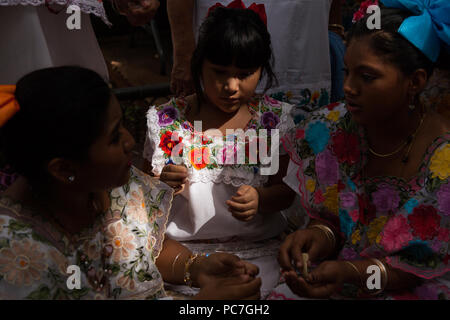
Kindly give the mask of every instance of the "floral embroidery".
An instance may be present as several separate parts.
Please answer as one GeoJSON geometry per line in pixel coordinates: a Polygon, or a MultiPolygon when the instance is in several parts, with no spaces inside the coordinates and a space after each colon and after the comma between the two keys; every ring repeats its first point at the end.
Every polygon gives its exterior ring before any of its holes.
{"type": "Polygon", "coordinates": [[[387,212],[391,211],[395,212],[398,206],[400,199],[399,195],[395,188],[386,184],[381,184],[376,192],[373,192],[372,195],[373,202],[375,205],[378,211],[383,212],[387,212]]]}
{"type": "Polygon", "coordinates": [[[266,129],[275,129],[278,124],[280,121],[279,117],[273,112],[271,111],[270,111],[263,113],[263,115],[261,117],[261,122],[262,126],[266,129]]]}
{"type": "Polygon", "coordinates": [[[141,189],[136,190],[138,191],[134,190],[131,193],[132,198],[127,202],[127,213],[129,217],[139,222],[140,223],[148,223],[148,214],[146,208],[144,196],[141,189]]]}
{"type": "Polygon", "coordinates": [[[124,275],[119,278],[118,278],[116,282],[118,286],[132,292],[136,290],[136,286],[135,282],[131,276],[129,275],[124,274],[124,275]]]}
{"type": "Polygon", "coordinates": [[[368,241],[369,239],[370,244],[372,244],[377,241],[377,239],[388,219],[388,217],[386,216],[381,216],[371,221],[369,225],[369,229],[367,233],[368,241]]]}
{"type": "Polygon", "coordinates": [[[135,245],[133,241],[135,237],[129,230],[127,227],[125,227],[121,221],[117,222],[117,223],[109,225],[106,232],[106,239],[107,243],[112,245],[113,249],[113,258],[114,262],[119,262],[123,260],[129,259],[133,250],[135,250],[135,245]]]}
{"type": "Polygon", "coordinates": [[[393,252],[399,250],[409,242],[413,239],[413,238],[409,230],[410,229],[406,218],[402,215],[398,215],[391,218],[386,224],[382,232],[382,235],[380,243],[388,252],[393,252]]]}
{"type": "Polygon", "coordinates": [[[405,203],[404,207],[406,211],[410,214],[413,210],[418,204],[418,201],[416,199],[412,198],[410,199],[405,203]]]}
{"type": "Polygon", "coordinates": [[[307,190],[312,193],[313,192],[314,192],[316,186],[316,182],[314,180],[310,179],[308,181],[307,179],[306,186],[307,190]]]}
{"type": "Polygon", "coordinates": [[[315,165],[316,167],[317,177],[320,183],[326,185],[333,185],[337,183],[339,175],[338,169],[338,162],[336,158],[332,154],[330,150],[326,150],[318,154],[316,158],[315,165]]]}
{"type": "Polygon", "coordinates": [[[161,127],[169,125],[173,123],[178,117],[178,111],[173,107],[174,106],[168,105],[158,112],[159,122],[159,124],[161,127]]]}
{"type": "Polygon", "coordinates": [[[327,119],[332,121],[334,122],[338,121],[340,115],[339,111],[333,111],[329,113],[326,117],[327,119]]]}
{"type": "Polygon", "coordinates": [[[354,134],[348,133],[342,130],[343,129],[338,129],[332,136],[332,149],[341,163],[344,162],[349,163],[347,164],[352,165],[359,161],[360,156],[359,143],[358,137],[354,134]]]}
{"type": "Polygon", "coordinates": [[[439,206],[439,211],[443,212],[445,216],[450,216],[450,184],[444,184],[446,185],[442,185],[440,189],[437,193],[438,204],[439,206]]]}
{"type": "Polygon", "coordinates": [[[146,247],[146,248],[148,251],[152,251],[155,244],[157,240],[156,239],[153,235],[149,234],[147,238],[146,247]]]}
{"type": "Polygon", "coordinates": [[[448,165],[450,162],[450,145],[448,144],[441,149],[436,151],[432,157],[430,161],[430,170],[432,173],[432,177],[434,178],[438,177],[439,179],[443,180],[447,179],[450,175],[450,166],[448,165]]]}
{"type": "Polygon", "coordinates": [[[0,218],[0,234],[2,232],[3,228],[3,227],[6,222],[4,219],[0,218]]]}
{"type": "Polygon", "coordinates": [[[305,135],[305,130],[301,129],[297,129],[296,132],[296,139],[304,139],[305,135]]]}
{"type": "MultiPolygon", "coordinates": [[[[173,133],[170,131],[166,131],[161,137],[159,147],[163,150],[166,155],[170,157],[175,146],[182,142],[182,137],[178,137],[178,139],[177,140],[177,136],[172,137],[173,133]]],[[[178,156],[181,156],[182,152],[182,148],[176,148],[180,151],[178,151],[178,156]]]]}
{"type": "Polygon", "coordinates": [[[200,170],[206,167],[210,162],[210,155],[211,157],[210,151],[208,147],[203,147],[201,148],[193,148],[189,153],[189,160],[191,164],[195,169],[200,170]]]}
{"type": "Polygon", "coordinates": [[[12,284],[19,286],[25,285],[26,286],[30,286],[35,281],[39,281],[41,277],[42,272],[47,268],[47,264],[45,262],[45,253],[38,250],[39,244],[28,239],[24,239],[21,241],[11,241],[11,248],[2,248],[0,251],[0,274],[4,276],[5,280],[12,284]]]}
{"type": "Polygon", "coordinates": [[[355,245],[361,241],[361,238],[360,229],[356,229],[358,230],[355,230],[351,236],[351,241],[353,245],[355,245]]]}
{"type": "Polygon", "coordinates": [[[314,122],[316,123],[309,124],[306,131],[305,139],[309,144],[315,155],[323,151],[328,143],[330,137],[329,130],[326,125],[322,122],[314,122]]]}
{"type": "Polygon", "coordinates": [[[410,224],[413,229],[413,235],[419,237],[423,240],[431,239],[438,234],[438,228],[440,224],[441,217],[437,214],[437,210],[433,206],[425,205],[421,205],[414,208],[413,213],[407,217],[410,224]]]}
{"type": "Polygon", "coordinates": [[[57,266],[60,273],[65,276],[67,275],[67,268],[69,264],[67,258],[61,253],[57,250],[53,248],[49,251],[49,255],[50,257],[54,262],[57,266]]]}
{"type": "Polygon", "coordinates": [[[324,205],[333,213],[337,215],[338,215],[339,208],[339,204],[338,193],[337,184],[333,186],[327,187],[326,191],[324,195],[325,196],[325,200],[324,205]]]}
{"type": "Polygon", "coordinates": [[[348,214],[347,210],[341,209],[339,209],[339,213],[340,225],[342,232],[348,237],[351,235],[353,228],[356,225],[348,214]]]}
{"type": "Polygon", "coordinates": [[[356,203],[357,197],[354,193],[350,192],[345,192],[341,194],[340,193],[340,198],[341,206],[344,208],[350,208],[354,207],[356,203]]]}

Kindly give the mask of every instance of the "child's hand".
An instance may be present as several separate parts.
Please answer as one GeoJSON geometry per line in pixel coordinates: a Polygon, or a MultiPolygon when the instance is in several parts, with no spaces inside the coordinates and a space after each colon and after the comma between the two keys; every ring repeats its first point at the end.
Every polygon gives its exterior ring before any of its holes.
{"type": "Polygon", "coordinates": [[[236,194],[231,199],[226,201],[226,204],[229,206],[229,210],[236,219],[243,221],[248,221],[252,219],[256,214],[258,212],[259,196],[258,192],[255,188],[248,185],[243,185],[237,190],[236,194]]]}
{"type": "Polygon", "coordinates": [[[175,194],[182,192],[184,188],[184,184],[186,183],[187,179],[187,168],[182,165],[176,165],[170,164],[163,167],[160,177],[160,180],[164,182],[170,186],[175,189],[176,193],[175,194]]]}

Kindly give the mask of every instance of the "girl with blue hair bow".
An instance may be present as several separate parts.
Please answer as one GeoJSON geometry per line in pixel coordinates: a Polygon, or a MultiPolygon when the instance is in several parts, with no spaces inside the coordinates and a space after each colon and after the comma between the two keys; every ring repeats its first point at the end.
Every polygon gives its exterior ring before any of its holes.
{"type": "Polygon", "coordinates": [[[295,129],[284,137],[283,141],[292,158],[284,181],[300,195],[302,205],[311,218],[309,226],[288,236],[280,248],[279,259],[287,285],[277,287],[273,296],[287,295],[314,298],[342,297],[388,299],[446,299],[450,297],[449,231],[450,221],[450,121],[423,106],[418,97],[425,87],[438,58],[450,43],[450,2],[446,0],[383,0],[385,7],[380,10],[381,29],[368,29],[368,15],[356,23],[347,36],[344,89],[346,102],[333,104],[315,112],[295,129]],[[297,272],[312,263],[315,267],[299,276],[297,272]],[[312,128],[321,128],[319,134],[311,135],[312,128]],[[302,253],[308,253],[308,263],[302,253]]]}

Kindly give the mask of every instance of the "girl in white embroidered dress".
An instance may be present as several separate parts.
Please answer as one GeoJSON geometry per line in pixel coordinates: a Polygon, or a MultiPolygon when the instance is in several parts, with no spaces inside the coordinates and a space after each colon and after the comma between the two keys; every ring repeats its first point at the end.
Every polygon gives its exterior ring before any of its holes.
{"type": "Polygon", "coordinates": [[[274,100],[266,96],[255,95],[255,90],[262,75],[266,74],[266,88],[270,87],[275,78],[271,67],[273,63],[270,36],[264,23],[258,14],[249,9],[214,8],[200,28],[199,40],[192,61],[192,73],[196,88],[196,94],[180,99],[173,99],[164,105],[150,108],[147,115],[148,131],[144,155],[151,165],[151,171],[177,191],[167,231],[172,238],[183,241],[194,250],[231,250],[258,265],[263,279],[263,293],[278,281],[278,266],[275,257],[278,246],[278,241],[266,242],[281,233],[287,224],[280,211],[290,206],[295,195],[281,180],[286,171],[287,163],[284,154],[278,159],[278,141],[277,128],[281,134],[294,125],[290,115],[291,105],[274,100]],[[251,151],[257,144],[262,152],[269,149],[273,160],[270,165],[273,170],[270,177],[263,171],[268,169],[256,161],[255,156],[251,151]],[[256,136],[247,140],[238,138],[240,134],[230,135],[230,129],[257,133],[259,129],[268,129],[268,139],[256,136]],[[237,161],[242,151],[246,163],[237,161]],[[197,123],[193,126],[194,120],[201,121],[201,129],[197,123]],[[234,145],[223,145],[225,139],[234,145]]]}

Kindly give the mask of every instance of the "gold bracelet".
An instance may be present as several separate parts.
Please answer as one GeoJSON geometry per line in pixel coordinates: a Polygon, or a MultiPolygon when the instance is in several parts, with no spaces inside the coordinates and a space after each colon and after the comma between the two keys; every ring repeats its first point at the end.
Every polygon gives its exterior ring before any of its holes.
{"type": "Polygon", "coordinates": [[[333,231],[327,226],[320,224],[316,224],[308,227],[309,228],[317,228],[321,230],[326,234],[327,238],[331,241],[332,245],[332,249],[335,249],[336,245],[336,238],[333,231]]]}
{"type": "Polygon", "coordinates": [[[361,285],[363,284],[362,276],[361,273],[357,267],[350,261],[343,261],[352,267],[357,273],[358,274],[361,285]]]}
{"type": "Polygon", "coordinates": [[[174,271],[175,267],[175,264],[182,252],[177,253],[179,254],[174,258],[172,265],[172,277],[174,277],[175,269],[174,271]]]}
{"type": "Polygon", "coordinates": [[[369,260],[371,260],[377,265],[381,272],[382,276],[382,284],[380,289],[374,292],[368,292],[371,293],[369,294],[374,296],[379,294],[383,292],[387,286],[388,281],[388,277],[387,270],[385,266],[380,260],[373,258],[369,260]]]}
{"type": "Polygon", "coordinates": [[[184,278],[183,280],[186,286],[192,287],[192,282],[190,268],[195,260],[200,257],[207,257],[208,255],[203,253],[201,254],[195,253],[197,254],[191,254],[187,261],[186,260],[184,271],[184,278]]]}

